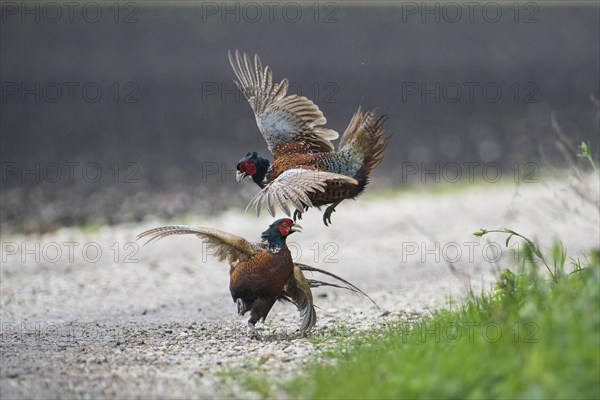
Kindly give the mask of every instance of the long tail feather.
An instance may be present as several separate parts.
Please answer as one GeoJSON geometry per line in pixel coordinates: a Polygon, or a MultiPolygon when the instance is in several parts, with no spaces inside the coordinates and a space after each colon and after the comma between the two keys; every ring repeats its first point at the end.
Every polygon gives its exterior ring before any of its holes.
{"type": "Polygon", "coordinates": [[[332,273],[315,267],[309,266],[305,264],[299,263],[294,264],[303,271],[315,272],[323,274],[331,277],[343,283],[343,285],[339,285],[323,281],[314,280],[310,279],[308,280],[312,288],[324,286],[328,286],[332,287],[345,289],[350,291],[358,295],[361,295],[365,297],[375,305],[379,310],[380,308],[374,300],[368,295],[359,288],[350,282],[332,273]]]}
{"type": "Polygon", "coordinates": [[[383,115],[376,119],[375,109],[369,108],[363,112],[360,106],[352,118],[340,142],[340,149],[349,151],[354,154],[363,154],[364,160],[362,169],[364,174],[367,178],[373,170],[380,164],[383,159],[384,153],[389,141],[390,137],[383,137],[383,124],[387,120],[387,116],[383,115]]]}

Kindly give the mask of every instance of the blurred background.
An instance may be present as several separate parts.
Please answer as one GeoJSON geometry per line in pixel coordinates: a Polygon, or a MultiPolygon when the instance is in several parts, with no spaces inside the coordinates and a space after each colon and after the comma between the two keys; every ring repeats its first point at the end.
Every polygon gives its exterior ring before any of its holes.
{"type": "Polygon", "coordinates": [[[2,182],[0,214],[3,232],[48,232],[62,226],[140,221],[150,215],[169,218],[190,213],[211,214],[230,208],[243,209],[257,188],[251,183],[235,184],[234,165],[249,150],[269,155],[250,108],[236,88],[226,54],[229,48],[259,54],[264,64],[272,67],[275,80],[290,79],[290,91],[313,98],[328,119],[327,127],[342,133],[358,104],[376,106],[378,111],[390,117],[384,128],[393,136],[383,164],[375,171],[371,190],[403,187],[407,185],[465,181],[469,164],[474,166],[474,179],[489,179],[481,172],[486,165],[500,168],[504,177],[541,177],[544,166],[567,166],[562,147],[589,140],[596,158],[599,141],[598,119],[600,36],[598,3],[515,2],[482,3],[472,9],[457,3],[380,2],[373,4],[342,2],[240,3],[204,2],[162,3],[139,1],[82,3],[72,7],[57,3],[2,2],[1,47],[1,136],[2,182]],[[461,180],[442,176],[454,162],[463,169],[461,180]]]}

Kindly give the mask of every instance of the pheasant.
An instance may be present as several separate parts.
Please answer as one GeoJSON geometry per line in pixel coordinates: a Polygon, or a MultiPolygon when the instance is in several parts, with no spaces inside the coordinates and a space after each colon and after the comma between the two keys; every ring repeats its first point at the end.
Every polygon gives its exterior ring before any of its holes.
{"type": "Polygon", "coordinates": [[[253,109],[258,127],[274,158],[272,162],[251,151],[236,164],[236,179],[238,183],[248,175],[262,189],[248,204],[247,210],[255,206],[258,215],[265,203],[270,214],[274,217],[276,203],[290,217],[289,201],[295,209],[294,220],[298,219],[310,207],[328,206],[323,215],[323,222],[327,227],[331,222],[331,214],[343,200],[355,198],[363,191],[373,170],[381,163],[389,138],[383,138],[383,126],[386,116],[376,118],[374,109],[363,110],[359,107],[342,136],[337,152],[330,141],[339,138],[338,132],[322,127],[327,121],[315,103],[303,96],[287,95],[288,83],[286,79],[274,84],[270,67],[263,68],[259,56],[255,55],[253,64],[247,55],[236,50],[235,55],[229,52],[229,60],[237,78],[236,84],[253,109]]]}
{"type": "Polygon", "coordinates": [[[248,321],[249,334],[250,338],[261,339],[255,326],[260,320],[264,321],[274,304],[278,300],[291,302],[296,305],[303,319],[300,328],[301,333],[309,331],[315,324],[317,320],[311,288],[322,286],[328,286],[347,289],[365,296],[374,303],[371,298],[351,283],[331,273],[307,265],[294,263],[285,241],[290,234],[301,231],[301,227],[288,218],[283,218],[272,223],[267,230],[262,233],[262,243],[252,243],[239,236],[211,228],[182,226],[178,225],[158,227],[139,234],[136,239],[149,238],[145,244],[173,235],[195,234],[212,246],[219,261],[227,261],[230,265],[230,293],[237,306],[238,314],[242,316],[250,311],[250,317],[248,321]],[[318,272],[332,277],[343,283],[343,285],[308,279],[304,276],[303,271],[318,272]]]}

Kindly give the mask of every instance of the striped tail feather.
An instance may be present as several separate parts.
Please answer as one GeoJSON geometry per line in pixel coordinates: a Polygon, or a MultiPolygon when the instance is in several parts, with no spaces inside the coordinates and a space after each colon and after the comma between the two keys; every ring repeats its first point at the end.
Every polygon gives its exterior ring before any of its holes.
{"type": "Polygon", "coordinates": [[[389,141],[389,137],[383,137],[383,125],[387,118],[384,114],[376,119],[375,109],[370,108],[363,112],[360,106],[353,116],[340,141],[340,152],[347,151],[353,154],[359,154],[363,156],[362,174],[366,177],[380,164],[383,159],[384,153],[389,141]]]}
{"type": "Polygon", "coordinates": [[[333,278],[342,283],[342,284],[331,283],[329,282],[311,279],[308,279],[311,288],[315,288],[325,286],[344,289],[365,297],[375,305],[379,310],[380,308],[374,300],[368,295],[359,288],[353,284],[346,280],[332,273],[315,267],[309,266],[305,264],[299,263],[295,263],[295,266],[299,268],[303,271],[314,272],[329,276],[333,278]]]}

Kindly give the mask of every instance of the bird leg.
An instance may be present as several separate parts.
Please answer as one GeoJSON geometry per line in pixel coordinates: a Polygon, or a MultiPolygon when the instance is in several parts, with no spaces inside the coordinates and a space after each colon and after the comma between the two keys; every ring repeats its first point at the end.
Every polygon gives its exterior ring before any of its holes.
{"type": "MultiPolygon", "coordinates": [[[[297,209],[294,211],[293,218],[294,222],[296,222],[299,218],[301,221],[303,213],[297,209]]],[[[305,213],[307,211],[309,207],[308,206],[304,206],[305,213]]]]}
{"type": "Polygon", "coordinates": [[[271,298],[259,297],[251,303],[251,316],[248,321],[249,334],[250,338],[260,340],[261,337],[256,330],[255,325],[257,323],[262,319],[264,321],[270,310],[275,302],[277,298],[271,298]]]}
{"type": "Polygon", "coordinates": [[[237,304],[237,310],[239,315],[242,316],[248,311],[248,309],[244,301],[240,298],[238,298],[236,302],[237,304]]]}
{"type": "Polygon", "coordinates": [[[252,322],[252,318],[248,321],[248,325],[249,331],[248,329],[248,334],[251,339],[260,340],[261,338],[260,334],[257,331],[255,325],[256,324],[252,322]]]}
{"type": "Polygon", "coordinates": [[[329,206],[325,211],[323,215],[323,221],[326,226],[330,226],[328,225],[331,224],[331,214],[335,211],[335,207],[340,204],[342,200],[339,200],[329,206]]]}
{"type": "Polygon", "coordinates": [[[302,217],[302,213],[298,210],[297,209],[294,211],[293,218],[294,222],[296,222],[299,218],[301,221],[302,217]]]}

